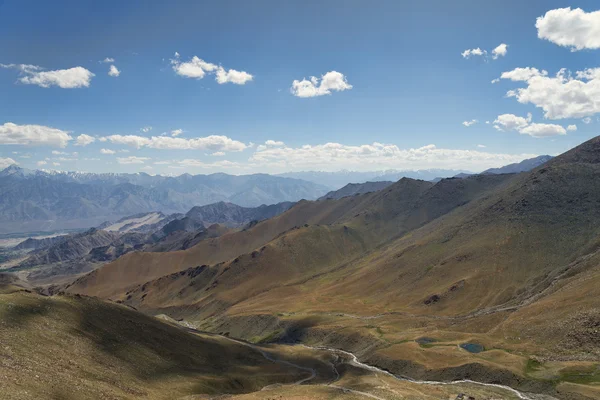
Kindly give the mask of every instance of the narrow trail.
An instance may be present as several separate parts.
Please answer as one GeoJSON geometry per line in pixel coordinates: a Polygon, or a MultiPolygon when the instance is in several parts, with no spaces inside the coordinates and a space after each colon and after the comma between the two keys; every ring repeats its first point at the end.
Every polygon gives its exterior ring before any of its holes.
{"type": "MultiPolygon", "coordinates": [[[[505,390],[512,393],[520,399],[525,400],[556,400],[553,396],[546,395],[526,394],[506,385],[480,382],[467,379],[452,381],[439,381],[417,380],[408,377],[396,375],[390,372],[362,362],[352,353],[342,350],[333,348],[316,346],[309,346],[302,344],[293,344],[292,346],[297,346],[313,350],[326,351],[330,353],[336,357],[331,364],[335,378],[329,383],[319,385],[335,388],[347,393],[352,393],[380,400],[386,400],[370,393],[359,391],[334,384],[341,378],[335,364],[347,363],[355,367],[388,376],[400,381],[403,381],[421,385],[450,385],[469,384],[505,390]]],[[[193,333],[220,337],[236,343],[250,348],[258,352],[266,359],[272,362],[293,367],[311,373],[309,376],[291,384],[294,385],[300,385],[309,382],[317,377],[317,373],[316,369],[302,366],[288,361],[275,358],[268,352],[259,346],[242,340],[230,338],[225,336],[208,332],[199,331],[192,328],[184,327],[193,333]]],[[[281,384],[274,384],[263,387],[261,390],[267,390],[271,387],[276,387],[281,384]]]]}

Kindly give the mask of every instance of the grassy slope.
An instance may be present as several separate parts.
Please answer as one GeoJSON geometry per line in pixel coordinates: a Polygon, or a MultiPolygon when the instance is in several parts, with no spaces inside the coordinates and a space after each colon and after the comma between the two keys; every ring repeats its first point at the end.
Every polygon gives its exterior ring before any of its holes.
{"type": "Polygon", "coordinates": [[[266,361],[259,353],[249,348],[221,338],[194,335],[123,306],[114,305],[90,298],[71,296],[46,297],[5,287],[0,297],[0,390],[3,399],[59,398],[64,399],[130,398],[171,399],[193,394],[208,393],[238,393],[258,390],[264,386],[278,382],[290,382],[307,375],[298,369],[266,361]]]}

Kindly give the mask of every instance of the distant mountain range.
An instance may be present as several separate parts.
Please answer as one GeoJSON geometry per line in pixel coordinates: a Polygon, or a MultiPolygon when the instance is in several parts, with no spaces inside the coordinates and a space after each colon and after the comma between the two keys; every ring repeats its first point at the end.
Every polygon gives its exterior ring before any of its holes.
{"type": "Polygon", "coordinates": [[[176,177],[152,176],[144,173],[128,174],[101,174],[70,172],[51,172],[24,169],[13,165],[0,172],[0,232],[27,232],[33,230],[52,230],[67,228],[86,228],[107,220],[143,212],[158,211],[168,213],[186,212],[193,207],[224,201],[247,207],[306,199],[316,199],[327,192],[327,188],[314,183],[297,179],[261,174],[235,176],[221,173],[206,175],[194,175],[184,174],[176,177]]]}
{"type": "Polygon", "coordinates": [[[529,171],[547,162],[553,158],[552,156],[548,155],[542,155],[537,157],[529,159],[523,160],[522,162],[510,164],[503,167],[497,168],[491,168],[486,170],[481,173],[483,174],[492,174],[513,173],[517,173],[529,171]]]}

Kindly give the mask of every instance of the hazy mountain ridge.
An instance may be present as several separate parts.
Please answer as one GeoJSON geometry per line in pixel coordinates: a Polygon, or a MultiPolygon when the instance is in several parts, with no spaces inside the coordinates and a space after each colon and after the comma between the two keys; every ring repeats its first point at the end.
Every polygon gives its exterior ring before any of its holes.
{"type": "Polygon", "coordinates": [[[315,199],[326,193],[325,188],[310,182],[261,174],[238,176],[224,174],[198,175],[193,176],[186,174],[176,177],[152,176],[145,174],[101,174],[55,173],[25,170],[13,165],[0,172],[0,221],[13,222],[5,225],[5,229],[18,229],[16,222],[39,221],[54,221],[55,229],[59,229],[60,221],[68,221],[98,218],[111,219],[143,212],[158,211],[166,213],[186,212],[195,206],[227,201],[243,206],[254,207],[264,204],[275,204],[284,201],[296,201],[304,198],[315,199]]]}

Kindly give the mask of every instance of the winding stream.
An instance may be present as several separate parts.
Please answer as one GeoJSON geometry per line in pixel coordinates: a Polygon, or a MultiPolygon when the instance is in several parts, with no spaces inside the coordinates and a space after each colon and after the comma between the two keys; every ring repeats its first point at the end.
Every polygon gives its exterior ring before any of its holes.
{"type": "MultiPolygon", "coordinates": [[[[363,363],[352,353],[342,350],[333,348],[317,346],[309,346],[302,344],[293,344],[289,346],[298,346],[313,350],[327,351],[337,356],[341,355],[348,359],[347,363],[356,367],[376,373],[380,373],[398,380],[423,385],[449,385],[470,384],[493,388],[502,389],[512,393],[522,400],[537,400],[541,399],[550,400],[558,400],[551,396],[547,395],[526,394],[506,385],[487,383],[475,381],[467,379],[451,381],[439,381],[417,380],[408,377],[395,375],[387,371],[374,366],[363,363]]],[[[259,346],[245,341],[207,332],[199,331],[195,329],[187,327],[188,330],[200,334],[218,336],[241,345],[251,348],[259,353],[266,359],[272,362],[293,367],[310,373],[310,376],[293,383],[295,385],[306,383],[316,378],[317,374],[316,370],[312,368],[302,366],[288,361],[275,358],[268,352],[259,346]]],[[[385,400],[370,393],[362,392],[345,387],[334,385],[334,383],[340,379],[340,375],[336,368],[334,363],[332,363],[333,372],[337,377],[327,385],[347,392],[363,395],[367,397],[385,400]]],[[[265,390],[274,385],[268,385],[261,390],[265,390]]]]}

